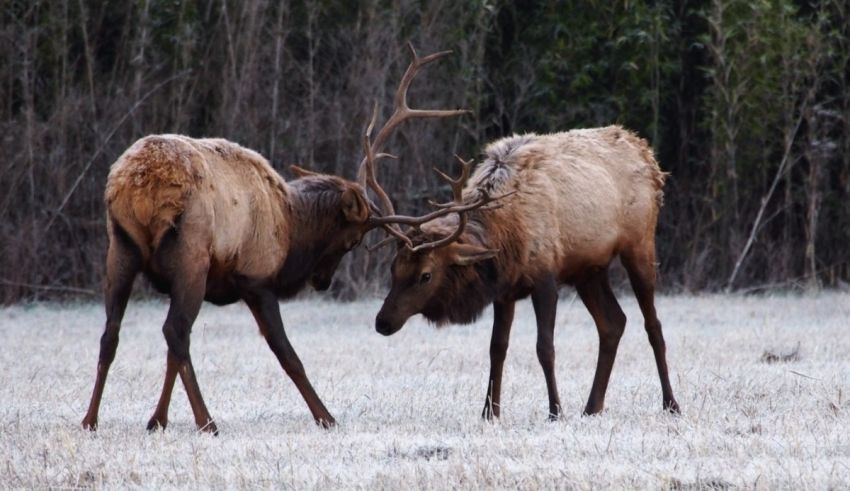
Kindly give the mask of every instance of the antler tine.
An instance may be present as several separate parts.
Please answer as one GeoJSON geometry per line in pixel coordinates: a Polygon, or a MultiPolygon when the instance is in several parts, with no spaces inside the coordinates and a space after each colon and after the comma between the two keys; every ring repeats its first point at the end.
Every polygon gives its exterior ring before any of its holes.
{"type": "Polygon", "coordinates": [[[371,134],[376,122],[378,109],[378,103],[376,99],[373,104],[372,114],[363,135],[362,143],[364,150],[364,156],[358,169],[357,179],[359,184],[365,188],[371,185],[371,181],[375,180],[374,158],[371,158],[374,154],[371,143],[371,134]]]}
{"type": "Polygon", "coordinates": [[[377,243],[373,245],[366,248],[367,252],[371,253],[375,251],[380,249],[385,246],[392,243],[396,238],[389,236],[383,239],[377,243]]]}
{"type": "MultiPolygon", "coordinates": [[[[368,145],[367,155],[361,162],[358,172],[358,181],[364,187],[368,185],[380,198],[384,206],[390,201],[385,192],[380,186],[375,177],[376,173],[374,159],[388,139],[391,132],[408,119],[417,118],[440,118],[456,116],[471,112],[467,110],[452,110],[410,109],[407,100],[407,92],[414,78],[423,67],[451,53],[451,51],[446,51],[435,53],[422,57],[417,54],[411,43],[407,42],[407,46],[413,59],[406,70],[400,82],[394,98],[394,112],[379,131],[374,141],[364,140],[368,145]]],[[[372,119],[366,133],[371,140],[371,133],[377,117],[377,104],[373,111],[372,119]]],[[[385,215],[393,215],[395,210],[390,206],[384,210],[385,215]]]]}
{"type": "MultiPolygon", "coordinates": [[[[461,163],[461,174],[457,179],[453,179],[441,171],[434,169],[438,174],[450,184],[453,196],[453,205],[458,206],[463,206],[463,188],[470,175],[473,160],[466,161],[456,154],[455,155],[456,159],[461,163]]],[[[441,239],[431,242],[427,242],[411,248],[413,252],[429,249],[435,249],[453,242],[460,237],[467,223],[468,219],[466,212],[457,211],[459,219],[458,225],[453,233],[441,239]]],[[[483,206],[487,201],[489,197],[484,193],[474,204],[476,208],[483,206]]],[[[443,209],[449,211],[458,209],[455,207],[447,207],[443,209]]]]}
{"type": "MultiPolygon", "coordinates": [[[[456,240],[463,232],[468,221],[468,212],[483,207],[488,204],[514,194],[516,191],[493,197],[482,191],[477,199],[469,203],[463,203],[463,189],[471,173],[472,165],[472,160],[467,161],[455,155],[462,166],[461,175],[455,180],[438,169],[434,169],[437,174],[450,183],[453,195],[453,202],[437,205],[439,209],[420,217],[397,215],[372,218],[373,224],[403,224],[418,228],[420,225],[451,213],[457,213],[459,217],[458,226],[451,234],[435,241],[423,243],[415,247],[408,243],[408,247],[414,252],[442,247],[456,240]]],[[[383,241],[374,247],[377,248],[384,245],[383,241]]],[[[488,210],[493,208],[483,208],[488,210]]]]}
{"type": "Polygon", "coordinates": [[[405,243],[409,247],[414,247],[411,239],[397,228],[389,224],[383,224],[382,227],[390,236],[388,239],[392,239],[393,237],[405,243]]]}
{"type": "Polygon", "coordinates": [[[375,147],[371,142],[371,133],[377,118],[377,102],[374,104],[372,117],[363,137],[364,157],[366,173],[366,182],[371,189],[377,194],[382,204],[384,213],[389,214],[394,214],[394,208],[389,197],[376,180],[375,161],[375,147]]]}
{"type": "MultiPolygon", "coordinates": [[[[367,169],[368,181],[373,190],[377,193],[386,212],[394,214],[394,208],[389,197],[384,191],[382,187],[377,184],[374,172],[374,161],[376,157],[372,151],[372,147],[369,144],[369,136],[368,133],[364,136],[364,145],[369,163],[367,169]]],[[[412,246],[412,241],[395,225],[390,223],[379,224],[390,236],[403,241],[409,246],[412,246]]],[[[388,154],[378,154],[381,156],[395,157],[388,154]]]]}
{"type": "Polygon", "coordinates": [[[443,172],[436,168],[433,169],[441,178],[449,183],[453,194],[453,201],[448,203],[440,203],[430,202],[431,205],[440,208],[447,208],[458,205],[463,201],[462,196],[463,188],[471,173],[473,160],[465,160],[456,154],[455,153],[455,158],[460,162],[462,170],[461,171],[461,176],[456,179],[452,178],[443,172]]]}
{"type": "Polygon", "coordinates": [[[369,180],[369,173],[371,173],[372,179],[375,180],[374,162],[383,158],[388,158],[397,160],[398,156],[388,153],[383,152],[375,154],[374,151],[374,146],[370,143],[371,133],[375,124],[377,116],[377,100],[374,106],[371,120],[364,134],[364,139],[363,143],[365,156],[364,157],[367,172],[366,179],[369,180]]]}
{"type": "MultiPolygon", "coordinates": [[[[416,227],[440,217],[453,213],[462,213],[481,208],[485,205],[505,198],[515,193],[515,191],[495,197],[484,195],[477,200],[467,204],[447,206],[422,216],[418,217],[403,215],[393,215],[371,218],[372,223],[376,225],[395,224],[401,224],[416,227]]],[[[497,208],[484,208],[486,210],[495,209],[497,208]]]]}
{"type": "MultiPolygon", "coordinates": [[[[386,213],[390,214],[394,214],[394,208],[389,197],[383,189],[377,182],[375,174],[375,159],[384,157],[391,158],[396,158],[393,154],[381,153],[375,155],[374,148],[370,141],[372,131],[374,127],[377,117],[377,101],[373,109],[373,114],[369,124],[364,134],[363,143],[365,155],[364,159],[366,163],[366,182],[373,191],[377,194],[386,213]]],[[[408,246],[412,246],[412,241],[393,224],[388,223],[380,225],[389,235],[405,242],[408,246]]]]}
{"type": "Polygon", "coordinates": [[[443,238],[431,242],[427,242],[411,248],[411,252],[418,252],[424,250],[429,250],[438,248],[453,242],[458,238],[459,238],[466,226],[468,219],[467,215],[464,213],[459,213],[459,222],[457,227],[453,233],[443,238]]]}

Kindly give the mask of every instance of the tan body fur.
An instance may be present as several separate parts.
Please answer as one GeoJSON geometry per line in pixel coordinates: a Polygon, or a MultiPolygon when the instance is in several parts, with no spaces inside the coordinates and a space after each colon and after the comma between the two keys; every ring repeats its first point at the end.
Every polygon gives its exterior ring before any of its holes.
{"type": "MultiPolygon", "coordinates": [[[[574,131],[544,135],[530,134],[505,138],[488,145],[485,151],[487,159],[478,166],[465,191],[471,198],[483,188],[493,195],[517,192],[499,201],[500,206],[492,210],[477,212],[474,221],[483,229],[487,247],[500,250],[496,260],[505,263],[511,274],[535,277],[542,272],[557,271],[560,281],[567,281],[581,270],[590,266],[604,267],[621,251],[645,246],[645,241],[653,241],[664,177],[645,141],[618,126],[604,128],[574,131]]],[[[433,222],[422,228],[440,229],[442,224],[433,222]]]]}
{"type": "Polygon", "coordinates": [[[560,403],[555,380],[553,336],[558,285],[573,284],[596,323],[600,338],[600,354],[586,414],[601,412],[613,362],[626,319],[610,287],[607,273],[610,262],[618,255],[627,271],[645,319],[645,326],[656,358],[665,409],[679,411],[670,387],[663,336],[654,306],[655,272],[655,229],[663,195],[664,177],[645,140],[618,126],[541,135],[529,134],[504,138],[486,146],[486,159],[476,168],[463,192],[463,202],[480,202],[482,196],[504,196],[492,206],[468,212],[466,225],[454,214],[432,220],[407,234],[414,247],[399,243],[392,269],[393,285],[376,320],[376,330],[387,336],[399,330],[410,316],[420,313],[435,324],[473,322],[491,303],[494,307],[493,337],[491,343],[491,368],[484,418],[498,417],[502,369],[516,301],[531,295],[538,323],[538,356],[546,377],[551,418],[560,415],[560,403]],[[436,249],[425,246],[453,233],[458,239],[436,249]]]}
{"type": "Polygon", "coordinates": [[[155,135],[140,139],[123,154],[112,167],[108,178],[105,196],[108,213],[130,236],[147,260],[179,215],[183,222],[205,230],[213,263],[231,265],[233,272],[253,277],[271,276],[279,268],[289,246],[289,228],[292,222],[291,209],[286,205],[292,192],[287,184],[262,156],[253,151],[223,139],[194,139],[179,135],[155,135]]]}

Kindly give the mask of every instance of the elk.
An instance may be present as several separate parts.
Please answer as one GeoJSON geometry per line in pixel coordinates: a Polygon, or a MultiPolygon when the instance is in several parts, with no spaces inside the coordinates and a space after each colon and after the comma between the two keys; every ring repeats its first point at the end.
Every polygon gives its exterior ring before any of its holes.
{"type": "Polygon", "coordinates": [[[409,226],[404,240],[397,240],[397,251],[391,266],[391,288],[376,318],[376,331],[387,336],[399,331],[412,315],[421,314],[432,323],[472,323],[491,302],[494,316],[490,349],[490,373],[482,418],[500,417],[501,380],[516,301],[531,296],[537,324],[537,355],[544,373],[548,394],[550,419],[556,419],[562,414],[555,374],[553,335],[559,285],[573,284],[597,327],[600,343],[594,380],[584,414],[600,413],[626,318],[609,284],[608,267],[617,255],[621,258],[643,315],[661,381],[663,408],[671,412],[680,411],[669,382],[664,340],[654,304],[656,278],[654,237],[665,178],[647,142],[617,125],[543,135],[513,135],[487,145],[484,160],[469,179],[472,163],[462,161],[462,176],[450,181],[454,200],[431,214],[419,217],[387,214],[380,222],[409,226]]]}
{"type": "Polygon", "coordinates": [[[377,106],[364,141],[366,155],[360,165],[357,182],[291,167],[298,178],[287,183],[260,154],[223,139],[196,139],[179,135],[151,135],[137,141],[112,165],[106,184],[107,231],[109,242],[106,260],[105,296],[106,318],[91,401],[81,426],[94,431],[98,422],[98,412],[109,368],[115,357],[122,320],[135,277],[142,271],[159,292],[169,294],[170,306],[162,330],[168,346],[165,378],[160,398],[147,429],[166,428],[171,394],[178,374],[184,383],[197,428],[216,434],[218,430],[203,401],[189,351],[191,327],[204,300],[219,305],[245,301],[268,344],[303,397],[317,424],[326,428],[336,423],[309,382],[302,364],[285,334],[277,300],[289,298],[309,283],[317,290],[326,290],[342,257],[356,246],[367,231],[380,226],[393,235],[402,235],[393,225],[375,222],[377,208],[367,196],[366,188],[376,185],[365,167],[388,155],[380,152],[393,130],[407,120],[417,118],[446,118],[466,113],[462,110],[431,110],[409,109],[406,92],[414,78],[424,66],[450,53],[443,52],[421,57],[409,46],[413,59],[398,86],[393,114],[372,143],[369,136],[377,115],[377,106]]]}

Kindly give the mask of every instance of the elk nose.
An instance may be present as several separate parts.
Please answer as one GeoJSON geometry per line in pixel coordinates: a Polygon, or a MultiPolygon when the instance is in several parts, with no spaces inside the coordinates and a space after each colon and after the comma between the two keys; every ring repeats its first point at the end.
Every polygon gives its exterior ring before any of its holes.
{"type": "Polygon", "coordinates": [[[394,333],[394,329],[392,327],[391,323],[385,319],[379,316],[376,319],[375,327],[377,332],[385,336],[388,336],[394,333]]]}

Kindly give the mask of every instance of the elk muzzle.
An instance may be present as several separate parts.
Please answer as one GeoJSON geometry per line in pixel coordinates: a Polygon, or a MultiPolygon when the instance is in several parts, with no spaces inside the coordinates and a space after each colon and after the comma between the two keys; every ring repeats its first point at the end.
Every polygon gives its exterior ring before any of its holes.
{"type": "Polygon", "coordinates": [[[388,306],[388,302],[386,300],[384,304],[376,317],[375,326],[377,332],[385,336],[389,336],[399,331],[404,325],[409,317],[409,316],[402,317],[394,314],[388,306]]]}

